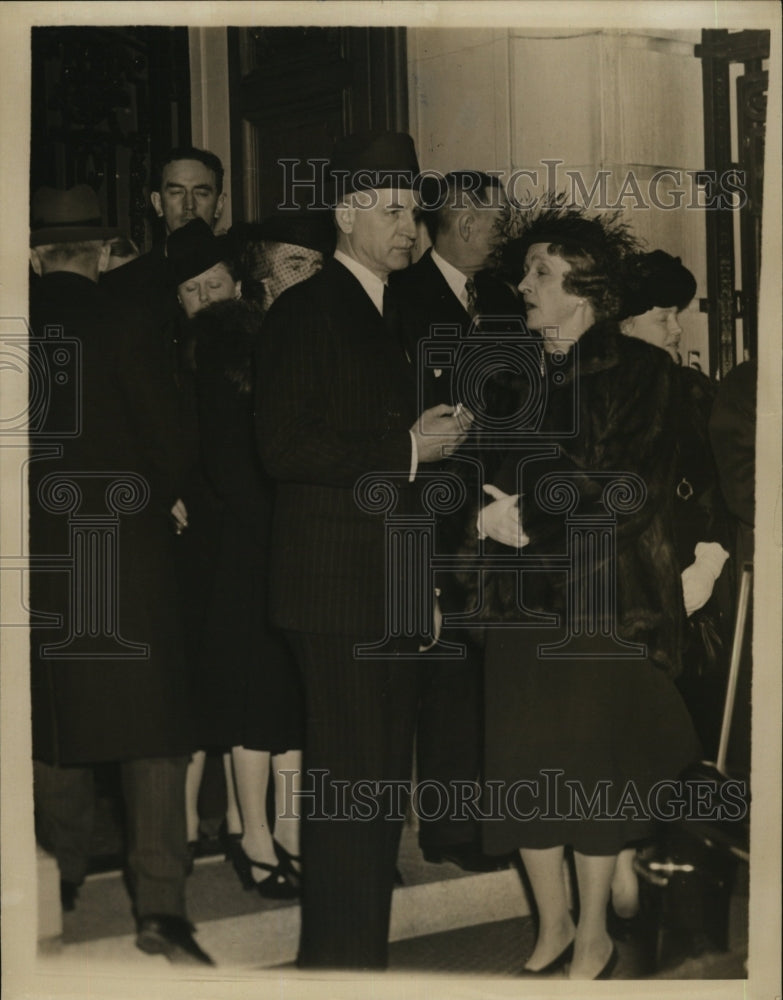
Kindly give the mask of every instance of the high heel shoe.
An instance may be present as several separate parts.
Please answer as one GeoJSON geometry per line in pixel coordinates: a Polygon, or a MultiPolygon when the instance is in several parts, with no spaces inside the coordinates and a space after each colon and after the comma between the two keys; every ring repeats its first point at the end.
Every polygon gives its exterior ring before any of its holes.
{"type": "Polygon", "coordinates": [[[283,899],[291,899],[296,897],[299,892],[298,886],[292,882],[280,863],[273,865],[251,859],[244,850],[241,843],[237,842],[232,851],[231,860],[236,873],[243,887],[247,891],[254,889],[264,898],[283,899]],[[253,877],[252,872],[253,868],[269,872],[269,877],[257,882],[253,877]]]}
{"type": "Polygon", "coordinates": [[[301,865],[301,856],[292,854],[277,841],[273,839],[273,845],[280,864],[279,866],[285,876],[295,888],[298,891],[301,887],[302,876],[301,865]]]}
{"type": "Polygon", "coordinates": [[[593,977],[593,981],[604,980],[609,980],[613,975],[619,959],[619,954],[615,945],[613,943],[612,949],[608,958],[601,970],[593,977]]]}
{"type": "Polygon", "coordinates": [[[546,976],[558,971],[572,960],[574,944],[573,940],[562,952],[551,961],[539,969],[534,970],[523,967],[521,974],[524,977],[531,977],[546,976]]]}
{"type": "Polygon", "coordinates": [[[607,961],[599,973],[593,978],[596,980],[607,980],[611,978],[619,959],[619,954],[616,947],[613,945],[612,951],[607,961]]]}

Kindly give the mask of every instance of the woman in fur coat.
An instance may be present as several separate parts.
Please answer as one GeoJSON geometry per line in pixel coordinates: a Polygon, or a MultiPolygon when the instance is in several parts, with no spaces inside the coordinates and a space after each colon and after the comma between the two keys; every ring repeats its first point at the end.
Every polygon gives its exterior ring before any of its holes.
{"type": "MultiPolygon", "coordinates": [[[[678,259],[660,249],[631,255],[623,262],[620,328],[624,334],[644,341],[671,355],[680,385],[673,504],[674,540],[683,587],[683,603],[686,617],[683,668],[677,682],[709,760],[717,754],[727,676],[720,645],[729,643],[726,627],[732,605],[727,570],[723,565],[729,557],[728,514],[721,496],[718,473],[709,438],[708,423],[717,388],[706,375],[692,367],[682,367],[679,348],[682,331],[678,317],[695,296],[697,285],[693,275],[678,259]]],[[[634,847],[620,853],[613,885],[612,905],[621,918],[634,917],[639,907],[637,879],[633,867],[634,847]]]]}
{"type": "Polygon", "coordinates": [[[201,747],[229,748],[243,832],[229,840],[230,856],[242,885],[266,897],[285,898],[299,894],[299,826],[290,816],[294,784],[286,784],[285,773],[295,781],[301,772],[302,704],[296,669],[283,636],[267,623],[268,552],[274,491],[257,455],[253,422],[252,346],[264,316],[257,305],[242,298],[242,283],[235,265],[236,245],[233,239],[217,236],[199,219],[170,235],[167,255],[180,302],[187,318],[186,353],[192,365],[202,471],[220,506],[204,538],[209,549],[207,585],[201,599],[196,687],[200,710],[198,722],[201,747]],[[274,778],[278,814],[289,813],[270,831],[267,819],[267,793],[270,771],[274,778]]]}
{"type": "Polygon", "coordinates": [[[499,854],[519,847],[535,896],[539,917],[538,939],[525,968],[528,974],[548,974],[569,963],[570,979],[609,978],[617,956],[605,922],[617,855],[625,845],[650,834],[665,797],[659,783],[673,780],[701,752],[690,718],[673,682],[679,670],[682,591],[671,518],[678,386],[671,358],[657,348],[623,335],[613,320],[620,305],[616,280],[624,255],[635,248],[625,229],[610,218],[588,219],[582,212],[557,205],[540,212],[506,251],[524,262],[519,288],[526,304],[528,325],[542,336],[541,384],[531,387],[543,403],[527,443],[508,458],[494,482],[483,489],[493,500],[478,513],[477,534],[493,563],[482,575],[482,613],[487,620],[485,774],[489,796],[484,849],[499,854]],[[579,893],[579,926],[573,926],[562,876],[564,846],[573,846],[579,893]]]}

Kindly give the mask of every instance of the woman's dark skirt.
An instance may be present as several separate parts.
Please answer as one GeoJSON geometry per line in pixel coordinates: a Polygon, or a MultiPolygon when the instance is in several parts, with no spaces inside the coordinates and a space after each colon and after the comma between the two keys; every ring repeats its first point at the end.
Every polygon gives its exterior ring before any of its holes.
{"type": "Polygon", "coordinates": [[[520,848],[544,848],[568,844],[581,853],[592,855],[615,855],[625,844],[652,835],[657,817],[666,818],[679,809],[679,798],[665,782],[676,781],[681,770],[701,757],[701,749],[689,715],[673,682],[647,659],[611,659],[594,652],[583,641],[576,659],[547,659],[539,655],[539,646],[551,644],[560,637],[555,629],[489,628],[485,660],[486,716],[485,776],[488,789],[482,812],[494,814],[482,824],[486,853],[501,854],[520,848]]]}

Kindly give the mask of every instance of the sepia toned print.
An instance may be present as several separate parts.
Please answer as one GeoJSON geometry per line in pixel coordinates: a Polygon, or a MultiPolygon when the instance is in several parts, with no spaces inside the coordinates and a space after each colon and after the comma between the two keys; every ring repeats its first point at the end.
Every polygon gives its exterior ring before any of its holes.
{"type": "Polygon", "coordinates": [[[75,6],[67,12],[9,3],[2,20],[4,92],[18,89],[18,107],[2,112],[8,219],[2,238],[2,367],[3,939],[8,996],[291,995],[507,995],[602,995],[610,978],[674,996],[769,996],[779,992],[780,438],[780,18],[772,4],[549,4],[335,4],[299,5],[75,6]]]}

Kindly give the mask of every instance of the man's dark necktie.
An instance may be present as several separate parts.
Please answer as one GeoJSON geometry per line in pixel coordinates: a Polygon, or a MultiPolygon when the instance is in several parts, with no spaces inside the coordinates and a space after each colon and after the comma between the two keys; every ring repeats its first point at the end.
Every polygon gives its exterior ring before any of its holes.
{"type": "Polygon", "coordinates": [[[466,310],[471,318],[475,317],[478,312],[478,295],[474,279],[471,277],[466,280],[465,288],[467,299],[466,310]]]}
{"type": "Polygon", "coordinates": [[[394,341],[400,345],[409,363],[411,359],[407,348],[401,311],[397,296],[386,283],[383,294],[383,318],[385,327],[394,341]]]}

